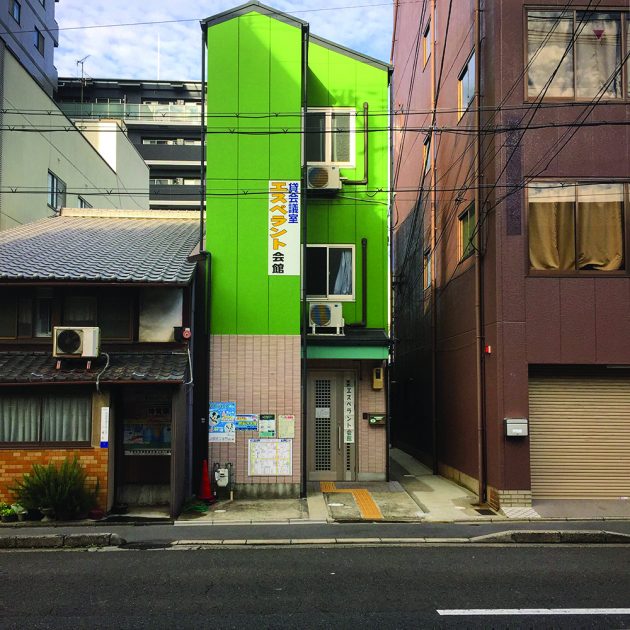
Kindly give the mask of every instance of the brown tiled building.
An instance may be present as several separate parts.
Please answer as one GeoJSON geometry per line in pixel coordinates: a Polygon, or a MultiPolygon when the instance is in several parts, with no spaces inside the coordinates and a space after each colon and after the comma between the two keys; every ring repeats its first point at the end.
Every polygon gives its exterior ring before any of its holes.
{"type": "MultiPolygon", "coordinates": [[[[76,456],[86,469],[89,482],[100,482],[99,506],[109,511],[113,506],[160,505],[176,516],[184,498],[192,493],[193,438],[191,433],[193,402],[193,360],[189,345],[197,265],[189,258],[199,239],[199,213],[178,212],[63,209],[61,215],[0,233],[0,500],[10,500],[9,486],[35,463],[57,462],[76,456]]],[[[198,396],[207,401],[207,388],[200,386],[198,396]]],[[[207,372],[194,373],[205,384],[207,372]]]]}
{"type": "Polygon", "coordinates": [[[393,106],[394,134],[393,186],[397,192],[394,213],[394,335],[397,339],[392,380],[392,436],[395,443],[419,454],[438,471],[473,489],[494,506],[527,505],[550,499],[619,499],[630,495],[630,292],[627,225],[630,188],[630,144],[628,63],[630,12],[626,0],[613,0],[592,11],[592,3],[459,0],[430,0],[414,3],[395,3],[393,106]]]}

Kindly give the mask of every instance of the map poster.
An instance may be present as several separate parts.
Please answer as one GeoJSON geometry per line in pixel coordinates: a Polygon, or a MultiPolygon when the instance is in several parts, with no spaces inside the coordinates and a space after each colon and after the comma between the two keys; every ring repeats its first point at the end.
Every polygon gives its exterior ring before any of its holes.
{"type": "Polygon", "coordinates": [[[258,414],[237,414],[236,419],[236,424],[235,426],[236,430],[258,430],[258,414]]]}
{"type": "Polygon", "coordinates": [[[288,476],[292,475],[292,449],[293,441],[290,439],[250,439],[248,446],[248,476],[288,476]]]}
{"type": "Polygon", "coordinates": [[[276,418],[275,414],[260,414],[259,419],[259,438],[276,438],[276,418]]]}
{"type": "Polygon", "coordinates": [[[211,402],[209,408],[209,442],[217,443],[224,442],[236,442],[235,428],[236,416],[236,402],[211,402]]]}

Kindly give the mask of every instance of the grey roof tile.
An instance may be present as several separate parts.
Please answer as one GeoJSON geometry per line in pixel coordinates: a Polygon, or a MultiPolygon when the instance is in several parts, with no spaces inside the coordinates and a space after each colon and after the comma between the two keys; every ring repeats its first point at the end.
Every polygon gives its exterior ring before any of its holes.
{"type": "Polygon", "coordinates": [[[199,222],[189,219],[158,219],[60,216],[42,220],[0,233],[0,280],[27,280],[102,281],[164,283],[188,283],[196,265],[187,259],[198,241],[199,222]]]}

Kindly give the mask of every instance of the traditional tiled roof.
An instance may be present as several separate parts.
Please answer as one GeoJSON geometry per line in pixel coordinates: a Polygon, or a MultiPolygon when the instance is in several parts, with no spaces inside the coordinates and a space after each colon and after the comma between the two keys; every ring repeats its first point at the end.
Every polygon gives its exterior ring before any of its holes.
{"type": "Polygon", "coordinates": [[[56,369],[56,360],[49,353],[39,352],[0,352],[0,385],[55,383],[95,383],[99,374],[99,383],[152,383],[177,384],[185,381],[188,358],[186,353],[180,352],[142,353],[110,353],[108,366],[107,357],[103,355],[92,361],[90,370],[87,370],[87,360],[62,360],[60,369],[56,369]]]}
{"type": "Polygon", "coordinates": [[[199,240],[198,214],[193,212],[165,213],[161,215],[147,211],[112,211],[84,210],[66,213],[65,209],[61,216],[45,219],[9,230],[0,232],[0,281],[30,280],[35,281],[109,281],[127,283],[164,283],[185,284],[191,279],[195,264],[187,258],[199,240]]]}

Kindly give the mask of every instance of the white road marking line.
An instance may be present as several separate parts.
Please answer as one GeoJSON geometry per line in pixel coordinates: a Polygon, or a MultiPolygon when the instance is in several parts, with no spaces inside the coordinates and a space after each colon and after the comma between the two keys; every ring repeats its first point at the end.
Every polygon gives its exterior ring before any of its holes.
{"type": "Polygon", "coordinates": [[[531,615],[630,615],[630,608],[534,608],[530,609],[449,609],[437,610],[438,614],[442,616],[479,616],[510,615],[520,615],[524,616],[531,615]]]}

